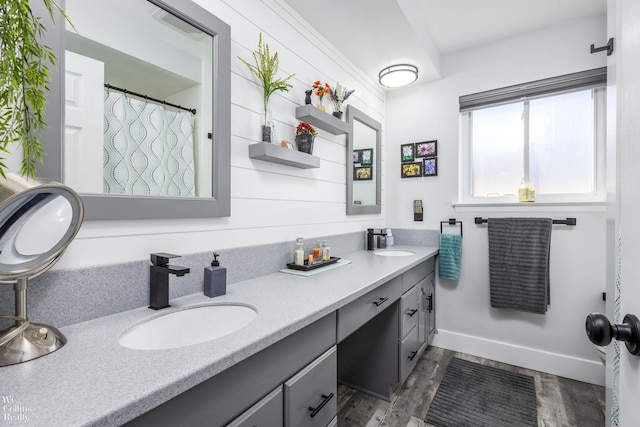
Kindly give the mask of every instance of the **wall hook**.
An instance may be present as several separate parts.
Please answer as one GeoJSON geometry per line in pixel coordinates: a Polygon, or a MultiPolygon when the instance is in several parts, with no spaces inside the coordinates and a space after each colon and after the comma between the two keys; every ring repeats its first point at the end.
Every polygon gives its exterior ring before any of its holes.
{"type": "Polygon", "coordinates": [[[606,50],[607,52],[607,56],[613,55],[612,54],[614,50],[614,39],[610,38],[605,46],[602,46],[597,48],[596,49],[594,44],[591,44],[590,49],[590,53],[594,53],[606,50]]]}
{"type": "Polygon", "coordinates": [[[629,314],[625,315],[622,324],[616,325],[612,325],[609,321],[606,316],[600,313],[591,313],[586,319],[585,329],[590,341],[597,345],[604,346],[608,345],[613,339],[624,341],[629,352],[634,355],[640,355],[640,321],[635,315],[629,314]]]}

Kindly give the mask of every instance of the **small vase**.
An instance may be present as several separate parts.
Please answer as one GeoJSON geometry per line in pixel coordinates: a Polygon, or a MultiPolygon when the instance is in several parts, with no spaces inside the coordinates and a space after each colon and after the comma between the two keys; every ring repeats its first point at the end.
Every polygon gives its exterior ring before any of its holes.
{"type": "Polygon", "coordinates": [[[312,154],[314,140],[314,136],[310,134],[295,135],[295,140],[298,151],[307,153],[308,154],[312,154]]]}
{"type": "Polygon", "coordinates": [[[276,143],[275,126],[272,118],[272,114],[270,109],[266,108],[263,117],[263,125],[261,126],[262,136],[262,141],[268,143],[276,143]]]}
{"type": "Polygon", "coordinates": [[[331,114],[335,117],[339,119],[342,119],[343,112],[341,111],[335,111],[331,114]]]}

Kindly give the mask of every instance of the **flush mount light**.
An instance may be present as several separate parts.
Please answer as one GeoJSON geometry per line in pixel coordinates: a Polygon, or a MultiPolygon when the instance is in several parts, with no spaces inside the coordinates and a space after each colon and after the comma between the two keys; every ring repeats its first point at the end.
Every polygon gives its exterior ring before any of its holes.
{"type": "Polygon", "coordinates": [[[408,64],[396,64],[382,69],[379,74],[379,83],[384,86],[389,87],[399,87],[408,85],[416,81],[418,77],[418,69],[416,66],[408,64]]]}

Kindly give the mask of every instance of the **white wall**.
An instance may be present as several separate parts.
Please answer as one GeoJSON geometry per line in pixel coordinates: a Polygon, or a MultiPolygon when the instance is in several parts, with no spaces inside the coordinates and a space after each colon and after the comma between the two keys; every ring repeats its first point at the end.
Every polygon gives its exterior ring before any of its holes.
{"type": "Polygon", "coordinates": [[[606,42],[606,20],[604,16],[564,24],[443,57],[443,77],[440,81],[390,92],[387,101],[386,130],[386,187],[400,189],[386,194],[387,227],[437,229],[440,221],[453,217],[464,222],[462,274],[458,282],[438,280],[436,309],[439,334],[434,341],[436,345],[561,375],[602,384],[605,370],[598,364],[596,354],[584,332],[584,319],[591,312],[604,310],[601,294],[605,289],[605,215],[603,206],[517,206],[507,209],[483,207],[454,207],[458,190],[459,96],[544,78],[605,66],[606,55],[589,55],[589,44],[606,42]],[[577,227],[553,226],[551,249],[551,303],[549,311],[543,316],[490,308],[488,279],[487,226],[474,225],[474,216],[544,216],[556,218],[577,217],[577,227]],[[400,179],[399,145],[432,139],[438,139],[438,177],[400,179]],[[411,208],[413,199],[424,199],[425,209],[424,222],[412,222],[411,208]]]}
{"type": "Polygon", "coordinates": [[[197,0],[198,4],[211,11],[231,26],[232,42],[231,217],[209,219],[138,221],[87,221],[55,269],[72,268],[146,259],[152,251],[161,251],[182,254],[293,240],[298,236],[311,237],[351,232],[382,226],[383,215],[346,216],[346,136],[334,136],[321,131],[314,144],[314,155],[321,157],[321,167],[316,169],[300,169],[248,158],[248,145],[259,142],[262,104],[261,90],[254,78],[236,56],[251,59],[251,52],[256,49],[260,31],[272,52],[278,52],[281,77],[294,73],[292,91],[273,95],[270,104],[279,139],[293,140],[296,124],[295,107],[304,104],[305,92],[316,79],[334,85],[337,81],[355,91],[348,102],[383,123],[385,97],[376,82],[369,80],[312,29],[311,25],[303,20],[280,0],[256,0],[237,2],[230,0],[197,0]]]}

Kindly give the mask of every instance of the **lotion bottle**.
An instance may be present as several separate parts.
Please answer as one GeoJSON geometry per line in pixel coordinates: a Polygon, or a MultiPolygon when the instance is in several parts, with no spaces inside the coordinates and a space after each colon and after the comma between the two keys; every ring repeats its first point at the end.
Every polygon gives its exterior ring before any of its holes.
{"type": "Polygon", "coordinates": [[[295,242],[294,251],[294,264],[299,265],[304,265],[304,242],[302,237],[298,237],[295,242]]]}
{"type": "Polygon", "coordinates": [[[213,253],[213,260],[210,267],[204,267],[204,294],[210,298],[220,296],[226,294],[226,274],[227,272],[225,267],[221,267],[217,258],[219,254],[213,253]]]}

